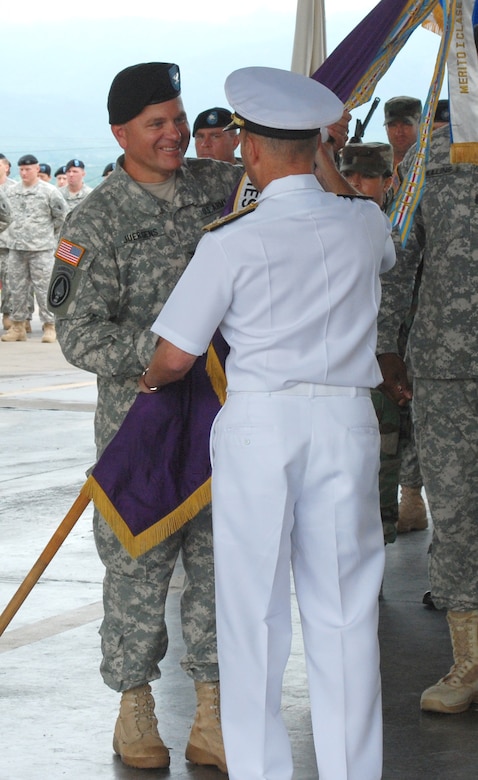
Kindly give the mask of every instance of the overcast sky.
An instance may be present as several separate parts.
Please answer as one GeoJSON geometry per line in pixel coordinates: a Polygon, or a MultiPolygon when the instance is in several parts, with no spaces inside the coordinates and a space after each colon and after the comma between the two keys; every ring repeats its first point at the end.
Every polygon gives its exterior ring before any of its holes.
{"type": "MultiPolygon", "coordinates": [[[[163,0],[138,0],[134,3],[118,0],[114,5],[104,0],[84,0],[70,4],[60,0],[28,0],[20,4],[9,3],[2,10],[2,43],[0,47],[0,70],[2,77],[0,88],[0,150],[14,161],[22,154],[28,152],[61,157],[60,164],[77,155],[88,162],[88,154],[100,154],[105,163],[120,153],[107,124],[106,96],[114,74],[128,65],[155,60],[177,62],[181,68],[183,100],[191,123],[199,112],[214,105],[226,105],[223,89],[225,77],[236,68],[256,64],[290,69],[295,27],[297,0],[243,0],[232,2],[221,0],[167,2],[163,0]]],[[[406,94],[426,99],[440,38],[430,32],[418,28],[375,91],[381,102],[367,131],[365,141],[386,140],[383,128],[383,102],[393,95],[406,94]]],[[[329,54],[376,4],[376,0],[325,0],[327,49],[329,54]]],[[[353,133],[356,118],[364,119],[370,106],[366,105],[355,110],[351,129],[353,133]]],[[[188,153],[195,155],[192,144],[188,153]]]]}

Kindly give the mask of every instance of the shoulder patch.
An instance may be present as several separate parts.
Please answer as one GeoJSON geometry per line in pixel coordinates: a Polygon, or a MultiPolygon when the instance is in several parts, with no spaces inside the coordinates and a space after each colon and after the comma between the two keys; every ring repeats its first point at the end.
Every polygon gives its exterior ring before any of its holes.
{"type": "Polygon", "coordinates": [[[256,202],[250,204],[246,207],[238,211],[235,211],[231,213],[219,218],[211,223],[203,227],[202,230],[207,232],[211,232],[224,225],[234,221],[239,218],[255,210],[259,204],[256,202]]]}
{"type": "Polygon", "coordinates": [[[55,254],[56,258],[76,267],[78,266],[86,249],[63,238],[60,241],[55,254]]]}

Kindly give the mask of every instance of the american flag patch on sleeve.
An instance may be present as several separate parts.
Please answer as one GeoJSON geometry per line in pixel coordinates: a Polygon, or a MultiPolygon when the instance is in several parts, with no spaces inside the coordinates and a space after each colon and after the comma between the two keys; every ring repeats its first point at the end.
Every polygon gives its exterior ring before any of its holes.
{"type": "Polygon", "coordinates": [[[82,247],[62,238],[55,253],[55,257],[77,267],[86,249],[82,247]]]}

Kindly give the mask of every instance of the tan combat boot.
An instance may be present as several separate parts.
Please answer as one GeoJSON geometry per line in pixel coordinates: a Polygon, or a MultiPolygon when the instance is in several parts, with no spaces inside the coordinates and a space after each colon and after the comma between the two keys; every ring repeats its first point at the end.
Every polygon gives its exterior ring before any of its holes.
{"type": "Polygon", "coordinates": [[[1,341],[8,342],[27,341],[27,335],[25,329],[24,322],[12,322],[12,324],[8,331],[1,336],[1,341]]]}
{"type": "Polygon", "coordinates": [[[422,710],[446,713],[460,713],[466,711],[473,702],[478,702],[478,610],[464,612],[448,611],[447,617],[453,648],[454,664],[447,675],[422,693],[420,705],[422,710]]]}
{"type": "Polygon", "coordinates": [[[56,341],[56,331],[54,323],[45,323],[43,326],[43,335],[41,341],[43,343],[52,343],[56,341]]]}
{"type": "Polygon", "coordinates": [[[210,765],[215,766],[227,775],[227,767],[222,736],[220,717],[220,690],[218,682],[201,682],[195,681],[195,686],[197,698],[197,707],[194,721],[190,734],[185,754],[186,759],[197,765],[210,765]]]}
{"type": "Polygon", "coordinates": [[[122,695],[119,715],[115,727],[113,743],[113,749],[120,757],[123,763],[129,766],[139,768],[167,768],[170,763],[169,751],[162,741],[157,728],[157,720],[154,713],[154,701],[149,684],[126,690],[122,695]]]}
{"type": "Polygon", "coordinates": [[[405,533],[415,530],[425,530],[428,526],[426,507],[421,494],[421,488],[416,488],[401,486],[401,496],[399,506],[399,517],[397,525],[397,533],[405,533]]]}
{"type": "Polygon", "coordinates": [[[26,332],[31,334],[32,333],[31,320],[27,319],[26,321],[25,319],[25,328],[26,332]]]}
{"type": "Polygon", "coordinates": [[[4,330],[8,330],[12,325],[13,324],[8,314],[3,314],[2,317],[2,322],[4,330]]]}

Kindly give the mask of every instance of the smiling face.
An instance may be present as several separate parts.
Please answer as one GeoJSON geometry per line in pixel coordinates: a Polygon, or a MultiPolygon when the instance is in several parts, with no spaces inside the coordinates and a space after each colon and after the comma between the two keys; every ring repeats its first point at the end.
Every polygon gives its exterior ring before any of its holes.
{"type": "Polygon", "coordinates": [[[190,137],[190,131],[181,98],[175,98],[165,102],[146,106],[138,116],[123,125],[112,125],[112,131],[117,141],[125,153],[124,170],[136,181],[150,183],[165,181],[182,165],[190,137]]]}

